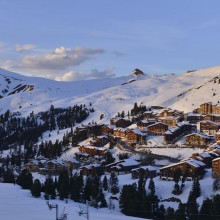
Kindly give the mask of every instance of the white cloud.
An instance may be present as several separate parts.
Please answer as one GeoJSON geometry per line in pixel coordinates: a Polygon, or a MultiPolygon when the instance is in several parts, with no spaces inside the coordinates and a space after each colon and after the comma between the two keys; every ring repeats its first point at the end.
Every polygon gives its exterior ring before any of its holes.
{"type": "Polygon", "coordinates": [[[53,78],[57,81],[69,81],[82,80],[89,79],[102,78],[113,77],[116,75],[114,74],[113,73],[113,68],[109,67],[111,68],[107,68],[106,70],[100,71],[96,69],[94,69],[88,74],[81,74],[75,71],[71,71],[67,72],[62,75],[60,75],[53,78]]]}
{"type": "Polygon", "coordinates": [[[34,48],[36,48],[36,45],[31,44],[27,44],[21,45],[17,44],[16,43],[15,48],[17,52],[21,52],[28,51],[34,48]]]}
{"type": "Polygon", "coordinates": [[[56,76],[54,79],[57,81],[69,81],[80,80],[80,74],[79,74],[75,71],[70,71],[68,72],[67,72],[60,76],[56,76]]]}
{"type": "Polygon", "coordinates": [[[104,53],[104,49],[100,49],[80,48],[81,47],[71,49],[62,47],[58,47],[60,48],[56,48],[53,52],[41,55],[39,55],[25,56],[21,61],[20,67],[24,69],[46,70],[47,71],[51,72],[58,71],[62,71],[71,67],[79,65],[84,62],[90,59],[96,55],[99,54],[104,53]]]}

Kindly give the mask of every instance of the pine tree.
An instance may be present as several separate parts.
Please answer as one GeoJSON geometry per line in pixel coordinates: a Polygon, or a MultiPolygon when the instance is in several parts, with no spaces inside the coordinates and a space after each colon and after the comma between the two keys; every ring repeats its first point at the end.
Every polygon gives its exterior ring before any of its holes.
{"type": "Polygon", "coordinates": [[[70,180],[71,194],[70,196],[72,200],[74,200],[76,202],[80,202],[81,200],[82,193],[83,189],[83,177],[82,175],[74,174],[74,176],[72,176],[70,180]]]}
{"type": "Polygon", "coordinates": [[[59,195],[61,200],[66,199],[68,198],[69,194],[69,175],[67,170],[65,170],[61,172],[59,178],[58,183],[58,187],[59,195]]]}
{"type": "Polygon", "coordinates": [[[175,220],[174,209],[170,207],[168,207],[165,215],[165,220],[175,220]]]}
{"type": "Polygon", "coordinates": [[[119,202],[119,206],[123,214],[124,213],[125,215],[134,216],[138,216],[137,212],[137,208],[138,204],[137,203],[138,197],[137,192],[137,188],[136,184],[131,184],[133,185],[124,185],[121,192],[119,202]]]}
{"type": "Polygon", "coordinates": [[[150,195],[154,196],[155,194],[155,185],[153,180],[151,177],[149,184],[148,189],[149,187],[150,193],[150,195]]]}
{"type": "Polygon", "coordinates": [[[15,181],[14,174],[12,172],[12,170],[11,172],[8,168],[7,170],[3,172],[3,177],[4,183],[14,183],[15,181]]]}
{"type": "Polygon", "coordinates": [[[41,184],[39,180],[40,179],[35,179],[34,183],[32,184],[31,189],[32,196],[36,197],[36,198],[41,196],[41,184]]]}
{"type": "Polygon", "coordinates": [[[101,188],[100,190],[98,198],[99,203],[98,201],[99,204],[99,207],[102,208],[103,208],[107,207],[107,203],[103,192],[101,188]]]}
{"type": "Polygon", "coordinates": [[[104,191],[107,191],[108,189],[108,181],[106,175],[105,175],[103,179],[103,187],[104,191]]]}
{"type": "Polygon", "coordinates": [[[199,213],[200,220],[212,220],[213,218],[213,210],[214,212],[213,207],[214,209],[213,205],[212,200],[208,198],[204,200],[199,213]]]}
{"type": "Polygon", "coordinates": [[[181,203],[179,203],[179,206],[175,213],[176,219],[181,220],[186,220],[186,205],[181,203]]]}
{"type": "Polygon", "coordinates": [[[28,170],[24,169],[24,171],[23,169],[21,173],[17,178],[17,184],[21,186],[24,189],[30,189],[33,183],[33,179],[32,175],[28,170]]]}
{"type": "Polygon", "coordinates": [[[150,214],[149,214],[151,207],[150,208],[151,204],[147,200],[147,196],[145,187],[146,183],[146,178],[144,174],[145,173],[140,173],[140,177],[139,178],[137,191],[138,195],[137,206],[138,210],[138,217],[150,217],[150,214]]]}
{"type": "Polygon", "coordinates": [[[116,173],[115,172],[111,172],[109,184],[110,191],[113,195],[118,193],[119,191],[118,182],[118,178],[116,173]]]}
{"type": "Polygon", "coordinates": [[[214,215],[216,220],[219,219],[220,213],[219,205],[220,203],[220,195],[218,194],[214,196],[213,199],[213,203],[212,201],[213,205],[212,207],[213,215],[213,217],[214,215]]]}

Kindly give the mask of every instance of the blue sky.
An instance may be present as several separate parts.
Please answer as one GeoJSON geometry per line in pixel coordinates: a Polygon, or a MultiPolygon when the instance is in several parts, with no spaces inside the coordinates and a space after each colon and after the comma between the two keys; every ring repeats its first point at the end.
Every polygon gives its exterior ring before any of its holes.
{"type": "Polygon", "coordinates": [[[220,0],[186,0],[182,1],[172,0],[67,0],[9,0],[0,0],[0,67],[27,75],[46,77],[58,80],[72,80],[116,76],[128,74],[136,67],[147,73],[180,73],[188,70],[201,68],[220,64],[219,56],[220,46],[220,0]]]}

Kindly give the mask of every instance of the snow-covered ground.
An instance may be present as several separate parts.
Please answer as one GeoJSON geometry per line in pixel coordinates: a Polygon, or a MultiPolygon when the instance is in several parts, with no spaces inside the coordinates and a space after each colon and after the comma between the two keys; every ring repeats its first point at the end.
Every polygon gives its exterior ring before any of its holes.
{"type": "MultiPolygon", "coordinates": [[[[29,190],[23,190],[17,185],[0,183],[0,213],[1,219],[8,220],[16,219],[19,220],[29,219],[34,220],[49,220],[55,219],[55,209],[49,211],[46,201],[43,197],[39,198],[33,198],[29,190]]],[[[156,193],[160,200],[164,200],[173,197],[180,199],[184,203],[187,201],[189,193],[191,189],[192,185],[192,181],[186,181],[182,195],[173,195],[172,191],[174,187],[174,181],[161,181],[157,176],[154,180],[156,193]]],[[[120,213],[117,202],[115,202],[115,210],[110,210],[107,208],[97,209],[89,207],[90,216],[90,220],[97,220],[102,219],[109,220],[113,220],[140,219],[126,216],[120,213]]],[[[58,199],[49,201],[52,204],[59,204],[59,213],[61,214],[65,207],[65,212],[68,213],[68,219],[84,219],[84,216],[79,216],[78,212],[80,211],[79,206],[85,207],[85,205],[83,204],[76,203],[70,200],[67,203],[58,199]]],[[[213,191],[213,180],[211,176],[211,169],[207,169],[204,178],[200,182],[202,195],[197,199],[198,204],[201,205],[204,198],[210,197],[214,194],[213,191]]],[[[124,184],[131,184],[138,181],[131,179],[131,174],[119,175],[119,185],[121,189],[124,184]]],[[[170,206],[177,210],[179,203],[177,202],[161,202],[166,208],[170,206]]],[[[149,178],[146,183],[146,188],[148,192],[149,178]]],[[[39,176],[35,176],[35,178],[39,178],[39,176]]]]}
{"type": "MultiPolygon", "coordinates": [[[[45,199],[41,198],[33,198],[29,190],[22,190],[19,186],[11,184],[4,184],[0,183],[0,219],[5,220],[14,220],[12,219],[21,220],[55,220],[55,209],[49,210],[45,199]]],[[[90,220],[124,220],[129,219],[133,220],[137,220],[141,218],[128,217],[123,215],[118,211],[114,210],[110,210],[106,208],[104,209],[97,209],[89,207],[90,220]]],[[[79,216],[79,212],[80,210],[79,206],[86,208],[84,204],[75,203],[71,201],[66,202],[62,201],[58,200],[51,200],[50,203],[53,204],[58,204],[59,208],[59,213],[61,214],[65,207],[65,213],[68,213],[68,220],[75,219],[79,220],[81,219],[85,219],[85,216],[79,216]]]]}

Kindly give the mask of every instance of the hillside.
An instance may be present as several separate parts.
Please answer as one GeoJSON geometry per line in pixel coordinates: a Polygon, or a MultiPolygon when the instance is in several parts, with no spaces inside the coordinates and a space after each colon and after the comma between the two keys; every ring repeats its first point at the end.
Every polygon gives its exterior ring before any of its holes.
{"type": "Polygon", "coordinates": [[[101,110],[108,118],[119,111],[123,110],[127,111],[131,108],[134,102],[142,103],[146,105],[159,105],[170,106],[177,109],[187,111],[191,111],[202,103],[209,101],[217,102],[220,88],[218,82],[214,78],[220,76],[220,67],[216,66],[196,71],[191,71],[178,75],[164,75],[160,76],[146,75],[135,77],[131,75],[115,78],[101,79],[67,82],[59,82],[42,78],[31,77],[27,77],[0,69],[0,107],[0,113],[4,113],[8,109],[12,111],[19,111],[23,114],[27,114],[32,111],[37,112],[48,109],[52,103],[55,107],[67,107],[79,103],[88,104],[91,102],[95,108],[101,110]]]}

